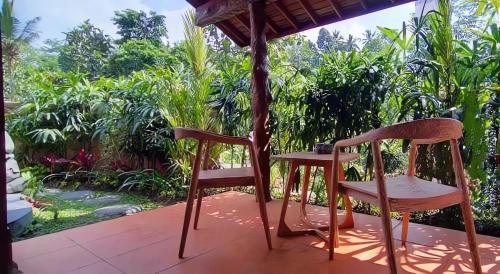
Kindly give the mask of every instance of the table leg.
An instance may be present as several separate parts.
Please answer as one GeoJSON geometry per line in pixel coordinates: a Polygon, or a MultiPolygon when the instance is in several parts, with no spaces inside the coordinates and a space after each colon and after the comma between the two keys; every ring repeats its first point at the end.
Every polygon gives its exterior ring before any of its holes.
{"type": "MultiPolygon", "coordinates": [[[[322,226],[318,226],[314,224],[309,220],[306,209],[308,188],[310,178],[311,166],[305,166],[304,180],[302,190],[301,197],[300,212],[302,221],[308,225],[317,229],[325,231],[329,229],[329,225],[322,226]]],[[[353,228],[354,224],[352,210],[352,205],[348,195],[342,194],[346,209],[345,212],[345,217],[343,223],[339,225],[339,229],[344,229],[353,228]]],[[[327,167],[323,167],[325,174],[325,181],[327,197],[328,201],[329,201],[331,191],[329,182],[331,182],[331,178],[327,179],[327,167]]],[[[339,167],[339,180],[344,182],[345,178],[345,173],[342,165],[340,162],[339,167]]]]}
{"type": "MultiPolygon", "coordinates": [[[[328,241],[324,232],[329,229],[329,225],[320,226],[312,224],[307,217],[306,205],[307,201],[307,195],[311,170],[311,166],[305,166],[304,182],[302,188],[300,208],[300,214],[302,221],[313,228],[308,229],[292,230],[289,228],[285,221],[286,214],[294,181],[295,175],[299,166],[296,162],[292,161],[289,172],[284,195],[283,202],[277,234],[281,237],[290,236],[296,236],[308,234],[315,234],[326,241],[328,241]]],[[[335,246],[339,246],[338,229],[341,228],[348,228],[353,227],[352,206],[347,195],[344,194],[343,197],[346,204],[346,217],[344,221],[341,225],[336,227],[335,238],[335,246]]],[[[328,200],[329,204],[336,203],[336,197],[338,193],[338,188],[335,192],[334,197],[330,197],[331,192],[330,185],[332,181],[332,173],[331,166],[323,167],[324,169],[328,200]]],[[[339,164],[339,180],[345,180],[345,176],[342,164],[339,164]]],[[[336,213],[336,206],[332,207],[335,215],[336,213]]]]}
{"type": "Polygon", "coordinates": [[[287,236],[290,232],[291,231],[285,222],[285,218],[288,205],[292,188],[293,186],[295,174],[298,167],[296,163],[292,161],[290,167],[287,182],[285,187],[285,191],[283,201],[278,230],[278,236],[287,236]]]}
{"type": "Polygon", "coordinates": [[[303,183],[302,188],[300,206],[300,211],[301,217],[304,222],[308,224],[310,223],[307,217],[307,213],[305,208],[307,203],[308,191],[310,176],[311,170],[311,166],[305,166],[303,183]]]}
{"type": "Polygon", "coordinates": [[[310,229],[296,230],[294,231],[289,228],[285,221],[286,212],[288,207],[290,196],[294,181],[295,174],[298,168],[298,164],[292,161],[289,172],[288,177],[287,183],[285,187],[285,191],[284,195],[282,208],[278,228],[277,235],[281,237],[290,236],[298,236],[308,234],[317,234],[317,229],[310,229]]]}
{"type": "MultiPolygon", "coordinates": [[[[342,193],[344,203],[345,207],[345,217],[343,223],[339,225],[340,230],[341,229],[345,229],[352,228],[354,227],[353,213],[352,208],[352,204],[349,198],[349,196],[344,193],[342,193]]],[[[339,181],[345,181],[345,173],[343,168],[342,163],[339,163],[339,181]]]]}

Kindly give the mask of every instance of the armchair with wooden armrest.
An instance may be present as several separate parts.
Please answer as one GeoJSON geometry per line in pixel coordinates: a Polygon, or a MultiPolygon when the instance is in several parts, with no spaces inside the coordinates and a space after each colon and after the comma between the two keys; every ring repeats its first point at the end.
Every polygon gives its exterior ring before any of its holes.
{"type": "MultiPolygon", "coordinates": [[[[338,141],[334,148],[333,173],[332,180],[331,197],[336,197],[339,191],[351,197],[380,206],[383,229],[389,264],[392,273],[397,273],[397,269],[390,216],[390,211],[403,213],[402,240],[404,246],[407,237],[409,220],[409,214],[412,212],[443,208],[460,203],[473,264],[472,269],[477,273],[481,273],[481,266],[469,196],[469,192],[459,148],[458,141],[462,136],[462,125],[458,120],[443,118],[417,120],[390,126],[373,130],[351,139],[338,141]],[[423,180],[415,176],[415,164],[418,145],[438,143],[448,141],[450,145],[457,188],[433,182],[423,180]],[[338,177],[339,171],[338,166],[340,149],[370,142],[374,161],[375,180],[367,182],[339,181],[338,177]],[[386,179],[379,142],[386,139],[398,139],[411,140],[411,146],[409,154],[408,174],[386,179]]],[[[336,235],[336,199],[332,198],[330,205],[330,239],[335,239],[336,235]]],[[[330,260],[334,257],[334,240],[329,240],[330,260]]]]}
{"type": "Polygon", "coordinates": [[[202,130],[187,128],[175,128],[174,131],[176,139],[182,139],[186,138],[198,140],[197,150],[192,168],[192,175],[190,187],[188,194],[184,221],[179,252],[179,258],[183,257],[184,250],[195,197],[197,192],[197,199],[194,223],[194,229],[197,229],[203,196],[203,190],[207,188],[217,188],[241,186],[255,186],[257,199],[266,237],[268,248],[272,249],[271,239],[263,189],[262,179],[253,143],[249,138],[222,135],[202,130]],[[226,169],[208,170],[211,147],[216,143],[247,146],[250,153],[251,167],[234,168],[226,169]]]}

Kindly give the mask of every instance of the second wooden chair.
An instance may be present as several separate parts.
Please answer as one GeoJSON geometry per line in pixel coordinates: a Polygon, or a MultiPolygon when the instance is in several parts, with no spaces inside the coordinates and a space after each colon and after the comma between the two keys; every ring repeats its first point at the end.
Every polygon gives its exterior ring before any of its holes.
{"type": "Polygon", "coordinates": [[[248,138],[221,135],[201,130],[186,128],[175,128],[174,131],[176,139],[188,138],[197,140],[198,144],[194,162],[192,166],[192,175],[190,187],[188,194],[184,221],[179,252],[179,258],[183,257],[195,196],[197,195],[196,209],[194,223],[194,229],[197,228],[201,207],[204,189],[209,188],[220,188],[242,186],[255,186],[255,190],[266,237],[268,248],[272,248],[268,219],[265,202],[261,173],[252,141],[248,138]],[[251,167],[210,170],[208,169],[211,147],[216,143],[247,146],[250,153],[251,167]]]}
{"type": "MultiPolygon", "coordinates": [[[[333,167],[333,184],[331,197],[335,197],[339,191],[353,198],[378,205],[380,209],[387,254],[391,273],[397,273],[396,255],[392,235],[390,212],[403,212],[402,243],[406,241],[408,229],[409,213],[419,211],[439,209],[453,205],[460,204],[472,259],[474,273],[481,273],[481,266],[470,202],[468,185],[463,168],[458,141],[462,136],[462,125],[458,120],[442,118],[419,120],[376,129],[351,139],[339,141],[335,144],[333,167]],[[446,141],[450,144],[456,187],[423,180],[415,176],[415,164],[417,153],[417,146],[424,144],[433,144],[446,141]],[[374,162],[375,180],[367,182],[338,181],[339,170],[338,166],[340,149],[346,147],[357,146],[363,143],[370,143],[374,162]],[[400,139],[411,140],[411,145],[409,159],[409,166],[407,174],[391,178],[385,178],[380,146],[380,142],[385,139],[400,139]]],[[[331,220],[330,239],[334,239],[336,223],[336,203],[334,198],[330,205],[331,220]]],[[[334,240],[329,240],[330,258],[333,258],[334,240]]]]}

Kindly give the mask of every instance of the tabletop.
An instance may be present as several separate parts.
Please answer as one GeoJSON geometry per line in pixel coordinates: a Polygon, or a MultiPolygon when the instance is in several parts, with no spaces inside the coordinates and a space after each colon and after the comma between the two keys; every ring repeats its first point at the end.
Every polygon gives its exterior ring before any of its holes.
{"type": "MultiPolygon", "coordinates": [[[[314,152],[291,152],[293,153],[288,153],[276,155],[272,155],[271,159],[275,160],[288,161],[293,161],[301,165],[321,165],[319,166],[330,164],[333,160],[333,154],[318,154],[314,152]]],[[[347,162],[356,160],[359,158],[359,154],[353,153],[340,153],[339,158],[339,162],[347,162]]]]}

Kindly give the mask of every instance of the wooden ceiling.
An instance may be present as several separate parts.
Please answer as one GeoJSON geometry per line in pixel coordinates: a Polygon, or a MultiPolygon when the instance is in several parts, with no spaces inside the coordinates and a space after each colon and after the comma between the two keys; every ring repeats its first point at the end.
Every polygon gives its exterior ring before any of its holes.
{"type": "MultiPolygon", "coordinates": [[[[414,1],[415,0],[267,0],[265,12],[267,17],[267,40],[271,40],[277,38],[304,31],[313,28],[359,16],[414,1]]],[[[249,45],[250,41],[250,24],[248,8],[248,0],[187,0],[192,6],[196,8],[197,25],[201,26],[205,26],[209,24],[214,24],[230,38],[234,42],[241,47],[249,45]]]]}

